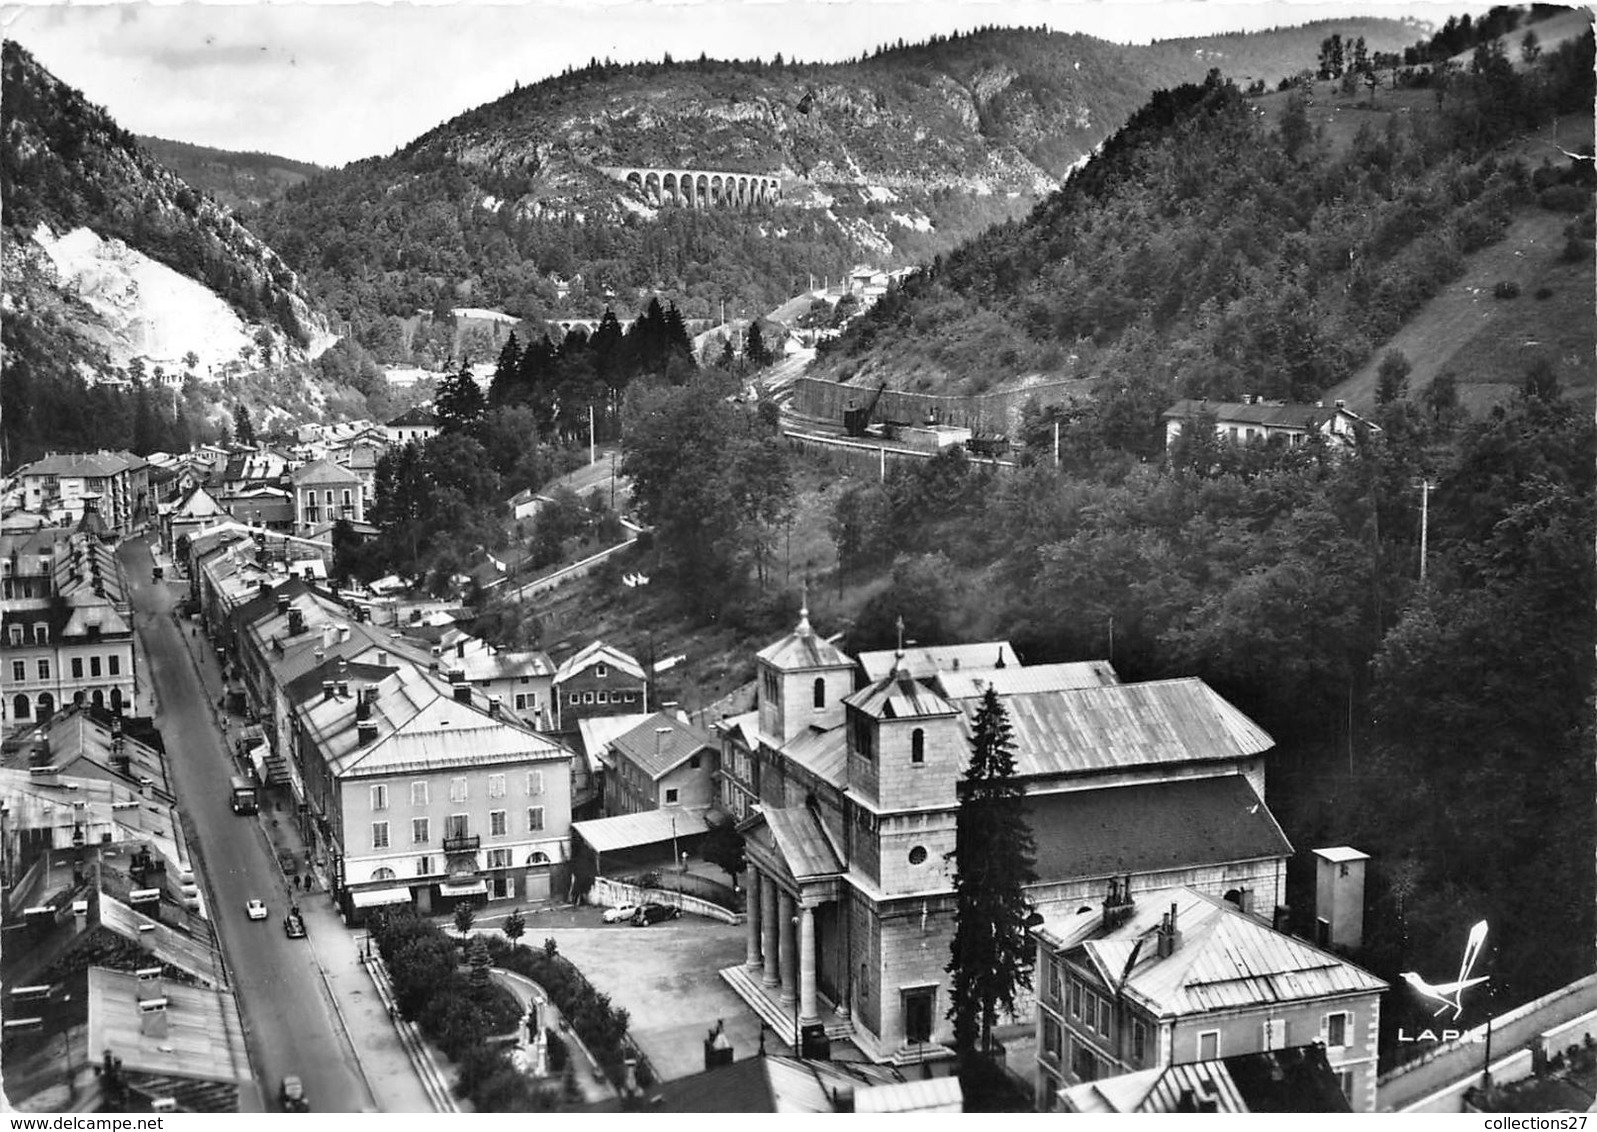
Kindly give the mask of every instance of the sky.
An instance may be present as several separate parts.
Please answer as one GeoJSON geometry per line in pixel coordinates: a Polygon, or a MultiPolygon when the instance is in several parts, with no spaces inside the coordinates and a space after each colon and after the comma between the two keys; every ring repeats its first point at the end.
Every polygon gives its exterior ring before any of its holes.
{"type": "Polygon", "coordinates": [[[699,56],[838,62],[902,38],[907,42],[986,25],[1050,27],[1127,43],[1268,27],[1357,14],[1416,17],[1439,25],[1449,15],[1485,11],[1490,4],[1439,0],[1240,0],[546,0],[415,3],[66,3],[42,1],[0,4],[0,26],[57,77],[78,89],[132,132],[233,150],[266,152],[328,166],[387,154],[455,115],[595,57],[628,62],[699,56]]]}

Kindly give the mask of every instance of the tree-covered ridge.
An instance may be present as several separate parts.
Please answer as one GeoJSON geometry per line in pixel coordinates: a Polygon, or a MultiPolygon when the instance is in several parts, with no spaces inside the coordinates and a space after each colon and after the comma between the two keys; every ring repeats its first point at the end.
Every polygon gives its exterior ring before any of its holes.
{"type": "MultiPolygon", "coordinates": [[[[1024,219],[995,228],[952,252],[852,326],[827,354],[826,373],[835,377],[916,372],[922,384],[965,382],[973,388],[1016,373],[1068,370],[1072,353],[1115,378],[1155,378],[1187,395],[1233,398],[1242,393],[1308,400],[1347,375],[1464,265],[1461,257],[1499,238],[1515,208],[1566,204],[1545,199],[1542,171],[1496,157],[1492,150],[1517,132],[1592,104],[1590,33],[1518,71],[1502,53],[1482,46],[1470,70],[1441,77],[1414,73],[1411,82],[1434,82],[1435,112],[1388,116],[1384,130],[1362,129],[1344,150],[1315,132],[1301,91],[1270,96],[1287,102],[1273,127],[1235,85],[1219,75],[1155,95],[1083,170],[1024,219]]],[[[1552,180],[1578,178],[1582,170],[1564,168],[1552,180]]]]}
{"type": "MultiPolygon", "coordinates": [[[[1133,48],[1033,29],[993,29],[887,49],[847,64],[825,65],[701,60],[621,66],[599,62],[515,91],[430,131],[391,156],[366,160],[314,178],[250,219],[367,347],[392,357],[397,339],[392,322],[444,302],[497,307],[526,318],[601,311],[608,290],[625,310],[638,294],[660,293],[691,319],[718,315],[722,300],[748,314],[771,310],[815,277],[837,276],[862,259],[889,265],[922,262],[1025,208],[1160,86],[1198,77],[1212,64],[1273,77],[1309,67],[1324,29],[1317,26],[1133,48]],[[776,174],[788,181],[788,203],[747,214],[665,208],[655,215],[596,166],[656,166],[776,174]],[[581,280],[565,307],[558,304],[553,277],[581,280]],[[890,187],[895,200],[875,199],[864,186],[890,187]]],[[[1413,39],[1414,29],[1397,22],[1356,20],[1336,24],[1394,48],[1413,39]]]]}
{"type": "Polygon", "coordinates": [[[44,70],[20,44],[7,40],[3,47],[3,97],[0,102],[0,204],[9,239],[24,239],[42,222],[59,233],[84,225],[103,237],[119,238],[130,247],[208,286],[249,320],[275,324],[292,344],[308,345],[315,327],[293,271],[224,209],[155,162],[111,116],[44,70]]]}
{"type": "Polygon", "coordinates": [[[192,188],[235,210],[245,206],[260,205],[279,196],[289,188],[324,170],[319,166],[267,153],[230,151],[157,137],[142,136],[138,139],[140,147],[192,188]]]}

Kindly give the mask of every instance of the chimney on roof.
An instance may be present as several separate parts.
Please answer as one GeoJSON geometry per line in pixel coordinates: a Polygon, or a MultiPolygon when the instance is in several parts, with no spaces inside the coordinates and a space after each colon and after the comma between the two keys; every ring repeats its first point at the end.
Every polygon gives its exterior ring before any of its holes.
{"type": "Polygon", "coordinates": [[[350,694],[349,687],[349,683],[345,680],[341,680],[337,682],[337,695],[341,698],[348,698],[350,694]]]}
{"type": "Polygon", "coordinates": [[[466,642],[462,638],[457,644],[457,657],[462,659],[465,655],[466,647],[466,642]]]}
{"type": "Polygon", "coordinates": [[[833,1111],[839,1113],[855,1113],[855,1097],[854,1086],[847,1084],[837,1086],[833,1096],[833,1111]]]}
{"type": "Polygon", "coordinates": [[[134,970],[137,983],[138,995],[140,1000],[158,999],[164,997],[163,969],[159,964],[142,966],[134,970]]]}
{"type": "Polygon", "coordinates": [[[369,745],[376,740],[378,733],[378,726],[375,720],[363,719],[357,723],[357,731],[358,745],[363,746],[369,745]]]}
{"type": "Polygon", "coordinates": [[[322,680],[322,688],[325,700],[331,700],[334,696],[336,687],[335,682],[329,679],[322,680]]]}
{"type": "Polygon", "coordinates": [[[346,642],[350,639],[351,633],[350,625],[342,624],[338,626],[339,641],[346,642]]]}
{"type": "Polygon", "coordinates": [[[388,660],[388,655],[385,649],[377,649],[375,662],[378,667],[386,667],[388,660]]]}
{"type": "Polygon", "coordinates": [[[472,699],[470,685],[464,684],[455,684],[453,687],[453,697],[458,702],[469,705],[472,699]]]}
{"type": "Polygon", "coordinates": [[[334,627],[330,622],[323,625],[321,634],[322,640],[322,647],[325,649],[331,647],[335,640],[335,632],[334,627]]]}
{"type": "Polygon", "coordinates": [[[1346,401],[1343,399],[1336,399],[1334,404],[1337,409],[1346,409],[1346,401]]]}
{"type": "Polygon", "coordinates": [[[317,648],[314,653],[313,656],[315,666],[319,668],[325,661],[326,654],[322,648],[317,648]]]}
{"type": "Polygon", "coordinates": [[[168,1000],[164,997],[146,999],[141,997],[138,1001],[141,1034],[147,1037],[158,1038],[166,1038],[169,1032],[168,1028],[167,1009],[168,1000]]]}
{"type": "Polygon", "coordinates": [[[288,609],[288,635],[297,635],[305,631],[304,611],[296,607],[288,609]]]}
{"type": "Polygon", "coordinates": [[[502,697],[498,695],[490,696],[489,709],[490,716],[496,719],[501,717],[502,711],[502,697]]]}
{"type": "Polygon", "coordinates": [[[1103,926],[1105,930],[1111,930],[1127,920],[1133,911],[1134,905],[1130,895],[1130,880],[1129,875],[1123,887],[1118,879],[1112,878],[1109,882],[1108,893],[1103,905],[1103,926]]]}
{"type": "Polygon", "coordinates": [[[1159,958],[1168,958],[1180,945],[1181,934],[1177,926],[1177,903],[1172,903],[1168,912],[1162,918],[1158,929],[1157,954],[1159,958]]]}
{"type": "Polygon", "coordinates": [[[634,1057],[627,1057],[624,1062],[624,1079],[622,1091],[625,1096],[631,1097],[639,1095],[640,1091],[637,1081],[636,1067],[638,1060],[634,1057]]]}
{"type": "MultiPolygon", "coordinates": [[[[290,608],[290,598],[285,595],[279,595],[276,600],[276,607],[279,614],[287,613],[290,608]]],[[[267,583],[262,582],[263,592],[267,589],[267,583]]]]}

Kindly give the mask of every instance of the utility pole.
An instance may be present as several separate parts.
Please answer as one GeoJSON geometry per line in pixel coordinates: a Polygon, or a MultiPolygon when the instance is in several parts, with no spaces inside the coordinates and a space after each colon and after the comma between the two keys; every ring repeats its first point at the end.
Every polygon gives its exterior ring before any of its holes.
{"type": "Polygon", "coordinates": [[[1053,438],[1053,462],[1056,469],[1060,466],[1060,425],[1058,420],[1054,421],[1053,438]]]}
{"type": "Polygon", "coordinates": [[[1422,495],[1422,522],[1420,556],[1419,579],[1422,587],[1426,580],[1428,545],[1428,496],[1435,486],[1427,479],[1423,479],[1420,484],[1422,495]]]}
{"type": "Polygon", "coordinates": [[[595,447],[594,407],[591,403],[589,407],[590,445],[590,466],[596,462],[595,447]]]}

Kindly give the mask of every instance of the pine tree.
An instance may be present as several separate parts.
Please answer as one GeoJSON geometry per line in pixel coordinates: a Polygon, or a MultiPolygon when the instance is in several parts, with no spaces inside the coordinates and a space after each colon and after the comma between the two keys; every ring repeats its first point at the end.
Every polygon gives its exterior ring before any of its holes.
{"type": "Polygon", "coordinates": [[[1025,897],[1024,886],[1035,881],[1035,842],[1025,814],[1022,789],[1015,780],[1012,733],[1006,710],[994,690],[989,687],[976,714],[970,763],[960,783],[955,846],[952,856],[955,865],[956,927],[947,970],[953,977],[949,1018],[953,1021],[955,1046],[963,1064],[971,1065],[976,1054],[991,1056],[993,1031],[1000,1009],[1013,1013],[1016,988],[1030,988],[1028,922],[1033,910],[1025,897]]]}
{"type": "Polygon", "coordinates": [[[486,415],[486,402],[467,364],[463,363],[459,372],[447,378],[440,384],[435,401],[435,410],[444,432],[475,434],[486,415]]]}
{"type": "Polygon", "coordinates": [[[256,442],[255,430],[247,406],[241,403],[236,408],[234,412],[234,434],[238,442],[243,445],[254,446],[256,442]]]}
{"type": "Polygon", "coordinates": [[[498,357],[489,393],[489,402],[496,406],[510,403],[517,399],[514,395],[520,372],[522,351],[516,335],[512,331],[498,357]]]}
{"type": "Polygon", "coordinates": [[[757,368],[763,367],[769,363],[771,359],[758,320],[750,322],[744,345],[744,358],[751,365],[757,368]]]}

